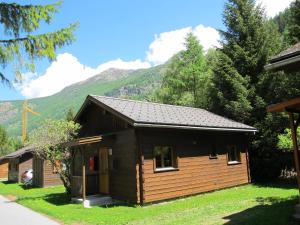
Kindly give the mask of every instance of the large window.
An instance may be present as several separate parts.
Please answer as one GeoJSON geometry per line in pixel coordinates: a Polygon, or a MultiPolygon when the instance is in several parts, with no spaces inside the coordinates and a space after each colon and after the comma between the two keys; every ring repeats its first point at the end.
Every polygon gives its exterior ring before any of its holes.
{"type": "Polygon", "coordinates": [[[168,146],[155,146],[154,149],[154,156],[155,170],[160,171],[164,170],[173,169],[177,167],[176,162],[174,155],[174,151],[172,147],[168,146]]]}
{"type": "Polygon", "coordinates": [[[240,151],[238,150],[237,146],[233,145],[231,145],[227,147],[228,151],[228,163],[231,164],[240,163],[241,161],[240,151]]]}

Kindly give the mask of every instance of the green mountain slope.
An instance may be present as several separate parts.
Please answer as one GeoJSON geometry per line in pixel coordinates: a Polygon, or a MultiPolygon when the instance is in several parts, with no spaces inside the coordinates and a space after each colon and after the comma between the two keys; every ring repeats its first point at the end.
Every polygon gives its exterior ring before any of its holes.
{"type": "MultiPolygon", "coordinates": [[[[152,92],[160,83],[165,66],[161,65],[147,69],[133,70],[124,70],[110,69],[84,81],[74,84],[51,96],[32,99],[29,102],[30,107],[41,114],[40,116],[34,116],[29,113],[28,116],[28,131],[30,131],[38,126],[45,118],[64,118],[66,111],[71,108],[75,111],[77,111],[88,94],[102,95],[118,97],[122,97],[138,99],[142,99],[152,92]]],[[[0,102],[0,124],[4,125],[11,136],[20,136],[22,123],[21,119],[22,105],[23,101],[6,101],[4,102],[0,102]]]]}

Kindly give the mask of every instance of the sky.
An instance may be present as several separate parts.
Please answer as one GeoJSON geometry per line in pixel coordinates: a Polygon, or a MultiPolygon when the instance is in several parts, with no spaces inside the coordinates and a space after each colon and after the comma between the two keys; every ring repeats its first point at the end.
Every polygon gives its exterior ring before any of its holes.
{"type": "MultiPolygon", "coordinates": [[[[147,68],[164,63],[173,55],[184,48],[184,38],[188,32],[193,32],[197,37],[205,50],[212,47],[218,47],[220,37],[217,29],[223,29],[222,16],[225,0],[200,1],[196,0],[153,0],[149,1],[141,0],[121,0],[99,1],[95,0],[81,1],[65,0],[51,25],[42,24],[40,33],[52,31],[65,27],[74,22],[80,22],[79,28],[75,32],[76,41],[70,45],[57,50],[57,60],[50,63],[47,59],[36,61],[36,69],[34,73],[23,71],[23,83],[15,84],[13,88],[0,84],[0,100],[10,100],[41,97],[52,95],[60,91],[65,87],[88,78],[110,68],[131,69],[147,68]]],[[[266,13],[270,18],[285,9],[292,0],[258,0],[257,4],[262,4],[266,9],[266,13]]],[[[55,2],[50,0],[20,0],[21,4],[44,4],[55,2]]],[[[14,75],[11,65],[1,71],[12,80],[14,75]]]]}

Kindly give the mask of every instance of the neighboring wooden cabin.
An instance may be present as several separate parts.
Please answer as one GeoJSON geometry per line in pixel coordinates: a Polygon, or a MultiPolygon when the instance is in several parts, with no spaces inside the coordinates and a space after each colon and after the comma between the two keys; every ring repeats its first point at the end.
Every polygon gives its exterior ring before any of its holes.
{"type": "Polygon", "coordinates": [[[141,204],[153,202],[185,196],[248,183],[250,182],[247,147],[248,143],[248,134],[256,132],[255,128],[230,120],[201,109],[113,98],[98,96],[88,96],[86,100],[75,118],[82,126],[80,133],[80,139],[74,142],[73,169],[72,191],[74,196],[86,196],[100,193],[109,195],[113,198],[129,202],[141,204]]]}
{"type": "Polygon", "coordinates": [[[0,181],[7,180],[8,178],[8,160],[6,158],[2,157],[0,157],[0,181]]]}
{"type": "Polygon", "coordinates": [[[33,169],[33,186],[44,187],[53,186],[62,184],[61,180],[57,173],[54,170],[52,165],[47,161],[38,158],[33,152],[33,148],[31,146],[27,146],[22,148],[17,151],[3,157],[4,159],[8,161],[9,165],[8,176],[8,180],[11,182],[21,182],[21,177],[24,172],[30,169],[33,169]]]}
{"type": "Polygon", "coordinates": [[[33,157],[32,148],[28,146],[27,146],[5,156],[5,159],[7,159],[9,163],[8,172],[8,181],[13,182],[21,182],[21,177],[23,173],[27,170],[32,169],[32,165],[33,157]]]}
{"type": "Polygon", "coordinates": [[[59,176],[56,172],[54,168],[50,162],[41,159],[36,156],[34,156],[33,161],[33,184],[34,186],[43,187],[47,187],[51,186],[60,185],[62,184],[62,182],[59,176]]]}

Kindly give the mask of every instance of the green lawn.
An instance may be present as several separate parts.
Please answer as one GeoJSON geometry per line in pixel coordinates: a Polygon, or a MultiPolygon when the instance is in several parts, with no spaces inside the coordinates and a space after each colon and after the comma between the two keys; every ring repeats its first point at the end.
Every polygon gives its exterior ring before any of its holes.
{"type": "Polygon", "coordinates": [[[290,216],[293,212],[297,199],[298,192],[295,186],[278,184],[268,185],[249,185],[213,192],[192,197],[144,207],[139,207],[122,205],[111,207],[94,207],[90,209],[86,209],[79,205],[69,203],[64,191],[64,187],[44,188],[35,188],[24,190],[19,184],[8,184],[0,182],[0,194],[5,196],[12,195],[18,197],[17,202],[32,209],[45,214],[65,224],[103,224],[107,225],[111,224],[115,225],[120,224],[140,224],[144,225],[153,224],[185,224],[189,225],[196,224],[203,224],[207,225],[216,224],[229,224],[258,225],[262,224],[283,225],[288,225],[293,224],[290,216]]]}

